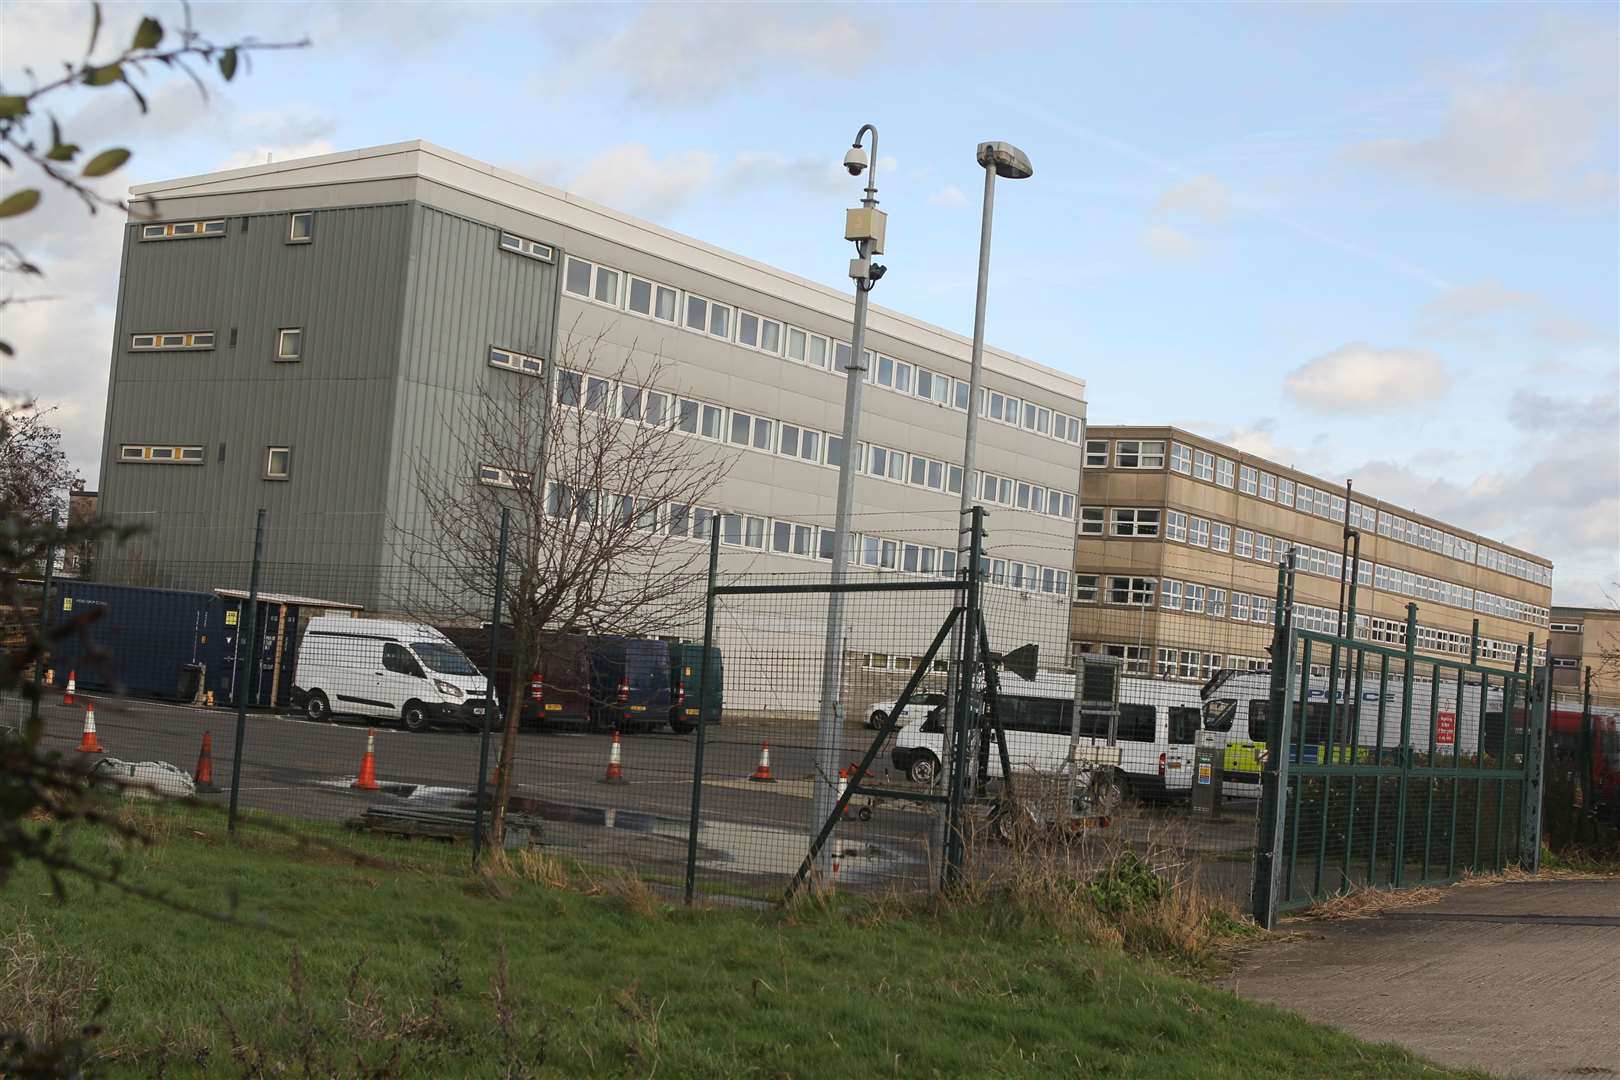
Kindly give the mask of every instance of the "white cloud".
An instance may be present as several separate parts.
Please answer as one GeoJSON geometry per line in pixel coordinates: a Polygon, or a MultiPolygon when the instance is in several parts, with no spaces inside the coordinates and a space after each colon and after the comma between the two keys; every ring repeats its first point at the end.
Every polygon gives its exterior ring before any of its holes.
{"type": "Polygon", "coordinates": [[[311,141],[288,145],[263,143],[237,149],[218,163],[215,168],[219,170],[235,169],[277,161],[324,155],[336,152],[335,144],[326,139],[316,139],[311,141]]]}
{"type": "Polygon", "coordinates": [[[1197,256],[1198,244],[1187,234],[1172,226],[1161,224],[1152,224],[1144,228],[1139,238],[1141,245],[1153,254],[1162,258],[1174,260],[1187,260],[1197,256]]]}
{"type": "Polygon", "coordinates": [[[1356,341],[1308,361],[1285,376],[1284,389],[1293,399],[1316,411],[1337,413],[1386,411],[1427,402],[1449,389],[1451,378],[1443,361],[1429,350],[1375,347],[1356,341]]]}
{"type": "Polygon", "coordinates": [[[1191,215],[1209,224],[1221,224],[1230,215],[1231,201],[1229,189],[1217,177],[1202,175],[1171,187],[1160,196],[1154,207],[1156,213],[1191,215]]]}
{"type": "Polygon", "coordinates": [[[1475,194],[1522,201],[1612,201],[1617,185],[1611,146],[1615,107],[1614,76],[1616,52],[1612,23],[1546,9],[1536,31],[1521,36],[1519,53],[1506,66],[1513,75],[1503,78],[1497,68],[1473,72],[1454,79],[1444,114],[1430,133],[1371,139],[1349,149],[1350,158],[1440,186],[1475,194]]]}
{"type": "MultiPolygon", "coordinates": [[[[552,158],[514,169],[618,210],[655,219],[667,218],[708,192],[742,192],[781,187],[813,194],[830,194],[848,189],[849,179],[837,163],[804,156],[792,157],[766,151],[740,151],[727,162],[704,150],[678,151],[659,157],[644,143],[624,143],[607,148],[578,163],[552,158]]],[[[894,162],[886,157],[879,163],[888,169],[894,162]]]]}
{"type": "Polygon", "coordinates": [[[560,81],[571,91],[608,69],[627,79],[629,97],[656,107],[677,107],[707,103],[769,75],[852,75],[864,58],[882,54],[883,43],[878,24],[826,5],[649,4],[640,8],[630,22],[606,38],[584,45],[560,81]]]}
{"type": "Polygon", "coordinates": [[[933,206],[947,208],[961,208],[969,205],[969,201],[965,193],[955,185],[947,185],[929,196],[927,202],[933,206]]]}
{"type": "MultiPolygon", "coordinates": [[[[1554,602],[1575,605],[1603,603],[1603,592],[1620,580],[1620,456],[1615,453],[1613,393],[1586,399],[1568,399],[1558,414],[1561,422],[1572,413],[1594,418],[1608,410],[1605,427],[1560,431],[1559,437],[1533,439],[1534,451],[1519,458],[1503,458],[1516,464],[1463,480],[1425,476],[1403,463],[1377,459],[1350,470],[1359,489],[1554,561],[1554,602]]],[[[1540,421],[1537,409],[1516,408],[1518,422],[1540,421]]]]}
{"type": "Polygon", "coordinates": [[[1591,324],[1560,311],[1550,299],[1536,292],[1512,289],[1495,279],[1450,288],[1424,305],[1418,313],[1417,331],[1426,337],[1481,338],[1490,336],[1495,328],[1512,320],[1522,322],[1531,335],[1543,341],[1561,345],[1578,344],[1601,338],[1601,332],[1591,324]]]}

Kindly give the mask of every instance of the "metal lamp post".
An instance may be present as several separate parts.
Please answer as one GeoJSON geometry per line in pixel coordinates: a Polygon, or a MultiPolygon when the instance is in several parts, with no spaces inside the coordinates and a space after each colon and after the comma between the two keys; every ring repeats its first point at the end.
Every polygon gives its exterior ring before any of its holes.
{"type": "MultiPolygon", "coordinates": [[[[959,526],[958,573],[977,573],[978,567],[969,566],[968,542],[964,537],[968,513],[980,496],[975,470],[985,331],[985,325],[995,183],[998,176],[1009,179],[1026,179],[1032,175],[1033,169],[1028,156],[1008,142],[991,141],[978,144],[975,158],[984,171],[984,187],[976,298],[970,369],[970,384],[963,458],[959,526]]],[[[957,680],[967,675],[954,661],[949,669],[945,728],[942,746],[955,747],[955,724],[966,719],[956,716],[957,680]]],[[[953,660],[962,656],[960,627],[952,633],[951,654],[953,660]]],[[[951,772],[965,767],[966,762],[957,762],[951,772]]]]}
{"type": "MultiPolygon", "coordinates": [[[[846,211],[845,238],[856,243],[857,256],[848,267],[856,288],[849,357],[845,366],[846,379],[844,417],[834,533],[832,579],[835,585],[846,582],[850,557],[857,438],[866,368],[863,348],[869,292],[886,270],[870,260],[883,250],[886,215],[877,208],[875,177],[878,158],[877,129],[871,124],[862,125],[842,164],[853,177],[867,171],[867,181],[860,207],[846,211]],[[861,141],[870,133],[870,163],[861,141]]],[[[843,593],[829,593],[816,753],[816,771],[808,833],[814,839],[836,803],[840,753],[843,593]]],[[[818,859],[818,869],[824,873],[830,867],[831,849],[825,846],[818,859]]]]}

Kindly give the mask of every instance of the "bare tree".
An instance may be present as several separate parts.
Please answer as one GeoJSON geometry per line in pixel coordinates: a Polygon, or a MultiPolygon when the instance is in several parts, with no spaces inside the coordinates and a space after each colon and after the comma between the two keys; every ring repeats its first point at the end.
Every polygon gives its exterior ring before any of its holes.
{"type": "Polygon", "coordinates": [[[727,470],[728,456],[682,431],[696,423],[661,380],[664,368],[657,356],[640,371],[633,369],[634,343],[616,363],[605,355],[604,339],[569,337],[542,371],[499,372],[443,417],[453,443],[450,463],[421,456],[414,465],[421,517],[395,526],[410,579],[408,606],[418,612],[471,621],[488,618],[494,587],[502,509],[509,511],[503,654],[513,658],[507,684],[498,688],[504,710],[490,838],[500,843],[527,678],[536,667],[543,633],[566,628],[646,636],[665,630],[690,611],[706,548],[690,541],[715,526],[711,497],[727,470]]]}
{"type": "Polygon", "coordinates": [[[64,520],[70,490],[82,482],[61,448],[61,432],[48,421],[52,409],[39,409],[33,402],[10,399],[0,393],[0,515],[44,526],[64,520]]]}

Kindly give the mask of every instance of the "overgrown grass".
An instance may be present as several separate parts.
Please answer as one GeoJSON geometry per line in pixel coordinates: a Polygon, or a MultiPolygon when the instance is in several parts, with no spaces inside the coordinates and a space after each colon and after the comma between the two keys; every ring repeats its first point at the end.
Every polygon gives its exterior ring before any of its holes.
{"type": "Polygon", "coordinates": [[[928,907],[811,896],[780,912],[672,909],[638,879],[596,871],[536,852],[496,856],[478,875],[447,869],[437,853],[380,866],[249,829],[233,843],[214,817],[144,807],[159,841],[149,849],[113,852],[97,834],[79,836],[84,858],[121,857],[129,881],[206,911],[236,907],[238,922],[217,921],[78,886],[59,904],[41,873],[19,872],[0,896],[0,1023],[41,1037],[73,1030],[99,1014],[101,1063],[113,1075],[842,1077],[1271,1076],[1407,1077],[1453,1075],[1396,1048],[1374,1046],[1191,981],[1117,946],[1160,953],[1147,931],[1108,931],[1109,926],[1171,918],[1151,863],[1123,861],[1103,880],[1053,883],[1053,909],[996,887],[928,907]]]}

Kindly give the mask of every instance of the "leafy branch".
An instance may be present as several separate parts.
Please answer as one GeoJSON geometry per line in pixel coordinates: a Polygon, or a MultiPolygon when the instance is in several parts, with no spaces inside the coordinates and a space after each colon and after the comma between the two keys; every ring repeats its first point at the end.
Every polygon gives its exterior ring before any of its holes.
{"type": "MultiPolygon", "coordinates": [[[[144,115],[150,103],[136,83],[154,66],[185,73],[206,99],[207,86],[197,68],[216,68],[223,81],[231,81],[252,52],[306,47],[309,41],[261,42],[251,38],[221,44],[207,39],[193,26],[189,1],[182,4],[183,24],[171,33],[153,16],[143,16],[131,40],[114,55],[97,57],[103,26],[102,6],[97,2],[91,4],[91,28],[83,57],[77,61],[62,61],[63,74],[43,83],[31,68],[23,69],[33,84],[25,93],[0,93],[0,164],[15,170],[15,157],[31,163],[46,176],[78,196],[92,214],[104,207],[127,211],[127,203],[101,194],[86,182],[117,172],[131,158],[131,151],[122,147],[105,148],[85,158],[85,149],[65,136],[56,115],[45,107],[47,98],[73,86],[101,88],[121,86],[130,93],[144,115]],[[48,140],[35,132],[42,116],[49,128],[48,140]]],[[[43,194],[36,186],[15,191],[0,202],[0,218],[17,216],[36,208],[43,194]]],[[[40,273],[22,259],[23,272],[40,273]]]]}

